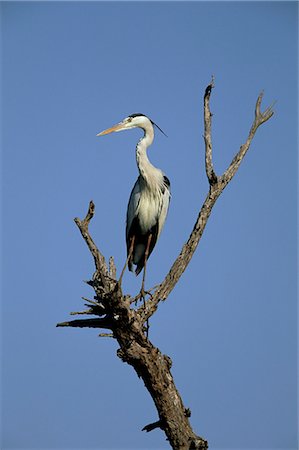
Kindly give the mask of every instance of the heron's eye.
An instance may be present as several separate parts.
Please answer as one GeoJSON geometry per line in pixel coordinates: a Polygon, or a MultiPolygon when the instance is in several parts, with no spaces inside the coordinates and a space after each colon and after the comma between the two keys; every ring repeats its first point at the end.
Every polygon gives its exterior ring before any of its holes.
{"type": "Polygon", "coordinates": [[[129,117],[128,120],[128,122],[131,122],[132,121],[132,117],[129,117]]]}

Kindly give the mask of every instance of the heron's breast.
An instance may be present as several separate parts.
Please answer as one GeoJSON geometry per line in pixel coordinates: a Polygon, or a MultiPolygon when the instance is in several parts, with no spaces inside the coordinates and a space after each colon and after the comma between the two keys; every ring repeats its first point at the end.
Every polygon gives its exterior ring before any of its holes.
{"type": "Polygon", "coordinates": [[[154,194],[144,191],[140,197],[140,199],[137,211],[140,226],[142,233],[146,234],[157,222],[160,213],[161,207],[161,195],[158,191],[154,194]]]}

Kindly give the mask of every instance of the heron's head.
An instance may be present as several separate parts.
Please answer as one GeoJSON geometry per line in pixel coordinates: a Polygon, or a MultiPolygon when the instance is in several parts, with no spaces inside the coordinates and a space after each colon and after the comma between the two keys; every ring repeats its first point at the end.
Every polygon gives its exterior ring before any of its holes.
{"type": "Polygon", "coordinates": [[[146,116],[140,113],[134,113],[127,117],[122,121],[107,129],[97,134],[97,136],[100,136],[108,134],[112,132],[117,132],[134,128],[138,127],[143,129],[145,132],[151,129],[155,126],[164,134],[165,134],[153,121],[146,116]]]}

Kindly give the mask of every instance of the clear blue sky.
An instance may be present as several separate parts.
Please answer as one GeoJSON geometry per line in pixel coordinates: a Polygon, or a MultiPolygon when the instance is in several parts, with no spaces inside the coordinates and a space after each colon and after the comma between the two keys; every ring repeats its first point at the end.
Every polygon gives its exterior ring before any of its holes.
{"type": "MultiPolygon", "coordinates": [[[[149,115],[170,137],[158,133],[148,155],[154,164],[162,168],[172,182],[172,199],[167,223],[148,265],[148,287],[160,282],[189,235],[208,188],[204,167],[202,95],[213,73],[217,83],[211,99],[215,169],[221,174],[245,139],[252,121],[257,93],[265,89],[264,107],[276,99],[275,116],[259,130],[238,174],[217,202],[196,254],[176,288],[151,321],[151,340],[173,359],[173,374],[186,406],[192,409],[191,421],[196,432],[209,440],[210,448],[297,449],[297,318],[296,295],[297,99],[297,4],[293,2],[149,3],[61,2],[1,2],[2,54],[2,93],[3,281],[2,326],[3,334],[2,375],[2,449],[168,449],[163,432],[142,433],[141,428],[158,417],[150,397],[132,369],[116,358],[116,341],[97,338],[97,330],[57,329],[55,323],[69,319],[68,312],[83,309],[82,296],[92,296],[92,290],[82,282],[93,274],[93,262],[73,221],[74,216],[84,217],[90,198],[96,203],[96,214],[90,228],[96,242],[107,257],[114,255],[119,269],[125,261],[125,215],[129,194],[137,175],[134,150],[141,131],[137,130],[96,138],[96,134],[135,111],[149,115]]],[[[124,290],[133,294],[139,290],[141,279],[127,273],[124,279],[124,290]]]]}

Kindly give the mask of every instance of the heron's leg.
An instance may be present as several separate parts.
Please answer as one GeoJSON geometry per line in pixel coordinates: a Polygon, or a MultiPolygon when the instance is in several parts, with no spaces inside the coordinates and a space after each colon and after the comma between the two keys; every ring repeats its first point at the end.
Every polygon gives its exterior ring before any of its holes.
{"type": "MultiPolygon", "coordinates": [[[[147,293],[144,289],[146,272],[147,260],[148,258],[150,245],[152,237],[152,234],[149,234],[148,239],[147,245],[145,253],[144,262],[144,267],[142,283],[140,294],[140,296],[143,300],[144,308],[145,306],[145,296],[148,292],[147,293]]],[[[146,322],[147,326],[146,331],[146,335],[148,338],[149,330],[149,322],[148,318],[146,322]]]]}
{"type": "Polygon", "coordinates": [[[122,278],[127,267],[130,259],[132,257],[134,246],[135,239],[135,235],[133,235],[131,239],[131,242],[128,255],[124,266],[121,273],[120,277],[118,281],[118,284],[121,285],[122,279],[122,278]]]}
{"type": "Polygon", "coordinates": [[[140,294],[141,292],[141,297],[143,297],[144,299],[145,293],[146,293],[144,289],[146,272],[147,260],[148,258],[150,245],[152,237],[152,234],[149,234],[148,238],[147,245],[145,252],[144,259],[144,266],[142,284],[141,289],[140,294]]]}

